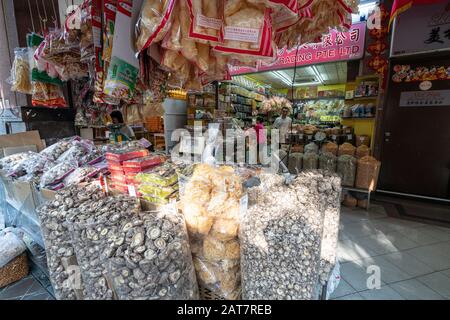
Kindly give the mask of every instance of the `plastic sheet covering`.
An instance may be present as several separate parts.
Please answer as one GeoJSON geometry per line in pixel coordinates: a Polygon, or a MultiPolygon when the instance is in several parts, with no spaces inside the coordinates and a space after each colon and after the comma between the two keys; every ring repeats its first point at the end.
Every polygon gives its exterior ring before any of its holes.
{"type": "Polygon", "coordinates": [[[354,186],[356,173],[357,161],[353,156],[347,155],[343,155],[339,157],[338,156],[337,172],[341,178],[342,180],[342,184],[343,186],[352,187],[354,186]]]}
{"type": "Polygon", "coordinates": [[[129,220],[124,226],[132,226],[119,237],[125,237],[123,243],[109,260],[109,273],[115,293],[120,300],[140,299],[139,300],[171,299],[183,300],[198,299],[198,287],[190,249],[188,236],[183,216],[176,211],[174,205],[167,205],[154,212],[144,212],[129,220]],[[135,252],[131,259],[137,262],[127,263],[127,251],[135,252]]]}
{"type": "Polygon", "coordinates": [[[247,201],[246,197],[242,198],[243,191],[240,178],[234,172],[233,167],[225,166],[215,168],[205,164],[198,164],[192,176],[186,186],[181,201],[180,206],[185,217],[191,243],[191,250],[199,284],[213,292],[217,296],[227,299],[239,299],[241,291],[239,267],[239,258],[240,247],[238,238],[239,222],[239,215],[245,213],[247,201]]]}
{"type": "MultiPolygon", "coordinates": [[[[316,286],[318,281],[324,220],[324,200],[329,193],[333,192],[333,185],[319,171],[303,172],[287,186],[282,178],[272,174],[260,175],[261,185],[249,190],[249,197],[256,201],[241,218],[240,238],[241,244],[241,266],[243,299],[302,299],[311,300],[316,298],[316,286]]],[[[338,201],[335,205],[340,206],[338,201]]]]}

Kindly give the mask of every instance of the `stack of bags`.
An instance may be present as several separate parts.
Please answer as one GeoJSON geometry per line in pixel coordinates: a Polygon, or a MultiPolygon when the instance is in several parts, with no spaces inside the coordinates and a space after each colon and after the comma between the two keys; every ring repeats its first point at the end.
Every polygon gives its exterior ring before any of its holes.
{"type": "Polygon", "coordinates": [[[151,155],[145,148],[140,150],[130,151],[122,153],[107,152],[106,157],[109,171],[110,171],[111,187],[117,190],[125,193],[129,193],[129,187],[134,187],[135,190],[138,186],[134,179],[136,175],[162,163],[164,160],[161,156],[155,155],[151,155]]]}

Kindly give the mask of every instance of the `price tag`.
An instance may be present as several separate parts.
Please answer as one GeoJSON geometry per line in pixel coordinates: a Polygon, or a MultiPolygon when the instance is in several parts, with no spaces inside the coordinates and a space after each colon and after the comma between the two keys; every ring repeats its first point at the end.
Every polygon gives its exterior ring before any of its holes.
{"type": "Polygon", "coordinates": [[[128,191],[130,196],[133,197],[137,197],[137,195],[135,187],[132,185],[128,185],[128,191]]]}
{"type": "Polygon", "coordinates": [[[351,139],[353,138],[351,134],[349,134],[348,136],[347,134],[347,139],[349,140],[353,140],[351,139]]]}
{"type": "Polygon", "coordinates": [[[302,141],[303,137],[303,134],[299,134],[298,136],[300,140],[301,139],[302,141]]]}
{"type": "Polygon", "coordinates": [[[337,135],[332,135],[332,139],[335,140],[337,139],[337,135]]]}

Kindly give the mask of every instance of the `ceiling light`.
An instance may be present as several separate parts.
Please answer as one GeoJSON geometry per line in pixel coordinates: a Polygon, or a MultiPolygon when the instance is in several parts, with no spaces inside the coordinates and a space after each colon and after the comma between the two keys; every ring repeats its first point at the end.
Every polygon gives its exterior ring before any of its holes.
{"type": "Polygon", "coordinates": [[[321,75],[316,66],[311,66],[311,68],[315,74],[318,79],[318,80],[322,85],[324,81],[321,75]]]}

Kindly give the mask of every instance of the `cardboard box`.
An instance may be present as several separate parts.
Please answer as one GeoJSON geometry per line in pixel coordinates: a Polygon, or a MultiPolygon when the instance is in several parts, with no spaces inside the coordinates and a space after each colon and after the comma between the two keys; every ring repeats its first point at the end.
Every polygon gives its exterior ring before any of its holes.
{"type": "Polygon", "coordinates": [[[38,152],[44,149],[44,144],[43,144],[38,131],[27,131],[29,132],[15,133],[17,134],[0,135],[0,148],[15,147],[35,145],[38,152]]]}
{"type": "Polygon", "coordinates": [[[27,145],[27,146],[7,147],[1,149],[0,152],[0,157],[4,157],[15,154],[30,151],[37,152],[37,146],[35,145],[27,145]]]}

